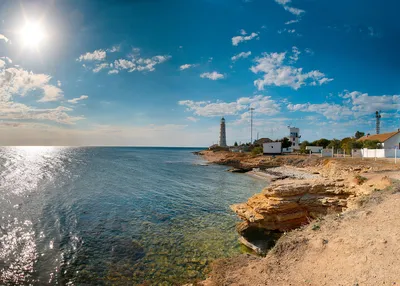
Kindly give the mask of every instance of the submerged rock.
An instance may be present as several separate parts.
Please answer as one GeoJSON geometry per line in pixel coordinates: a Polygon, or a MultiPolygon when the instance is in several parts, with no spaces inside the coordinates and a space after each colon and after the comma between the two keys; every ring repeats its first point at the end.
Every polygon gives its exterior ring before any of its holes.
{"type": "Polygon", "coordinates": [[[119,239],[114,242],[111,248],[111,255],[113,262],[118,262],[124,260],[126,260],[132,263],[138,260],[144,256],[145,254],[143,246],[138,242],[138,241],[127,238],[123,239],[119,239]]]}

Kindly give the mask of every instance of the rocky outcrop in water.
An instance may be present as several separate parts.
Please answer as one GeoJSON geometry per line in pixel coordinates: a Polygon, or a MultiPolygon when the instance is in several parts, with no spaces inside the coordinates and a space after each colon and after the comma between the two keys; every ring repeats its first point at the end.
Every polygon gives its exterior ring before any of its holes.
{"type": "Polygon", "coordinates": [[[267,187],[259,194],[254,195],[245,203],[232,205],[231,209],[244,221],[238,225],[238,230],[241,235],[252,229],[259,229],[285,231],[293,229],[308,223],[312,219],[326,214],[330,212],[340,212],[347,207],[347,199],[352,193],[341,180],[333,181],[326,179],[312,180],[285,180],[278,183],[274,183],[267,187]]]}

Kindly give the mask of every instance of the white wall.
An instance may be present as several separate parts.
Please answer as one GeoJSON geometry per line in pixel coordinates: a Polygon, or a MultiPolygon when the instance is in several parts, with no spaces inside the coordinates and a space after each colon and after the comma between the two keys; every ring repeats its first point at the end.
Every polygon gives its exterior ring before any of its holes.
{"type": "Polygon", "coordinates": [[[398,133],[384,142],[384,149],[390,149],[399,148],[400,138],[400,133],[398,133]]]}
{"type": "Polygon", "coordinates": [[[353,149],[352,152],[352,157],[354,157],[361,158],[362,156],[362,149],[353,149]]]}
{"type": "Polygon", "coordinates": [[[263,146],[263,153],[266,154],[281,154],[282,152],[282,143],[280,142],[272,142],[270,143],[264,143],[263,146]]]}
{"type": "Polygon", "coordinates": [[[365,149],[361,149],[362,156],[366,158],[395,158],[395,152],[397,153],[396,156],[398,159],[400,155],[400,150],[396,149],[371,149],[363,148],[365,149]]]}
{"type": "Polygon", "coordinates": [[[324,157],[332,157],[332,149],[322,149],[321,152],[321,156],[324,157]]]}
{"type": "Polygon", "coordinates": [[[321,153],[321,151],[323,148],[324,147],[314,146],[306,146],[306,150],[311,150],[312,153],[321,153]]]}

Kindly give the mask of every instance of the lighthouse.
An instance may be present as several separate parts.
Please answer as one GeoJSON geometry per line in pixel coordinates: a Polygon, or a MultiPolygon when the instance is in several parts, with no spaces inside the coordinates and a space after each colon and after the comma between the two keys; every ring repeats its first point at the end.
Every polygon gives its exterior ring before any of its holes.
{"type": "Polygon", "coordinates": [[[222,147],[227,147],[226,140],[226,133],[225,120],[223,116],[221,119],[220,127],[220,131],[219,146],[222,147]]]}

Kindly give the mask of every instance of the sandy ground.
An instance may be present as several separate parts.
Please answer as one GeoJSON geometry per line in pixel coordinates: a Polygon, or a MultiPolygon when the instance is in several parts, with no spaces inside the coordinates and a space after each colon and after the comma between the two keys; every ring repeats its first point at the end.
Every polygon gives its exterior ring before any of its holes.
{"type": "Polygon", "coordinates": [[[320,176],[316,174],[312,174],[307,170],[302,170],[298,168],[294,168],[290,166],[280,166],[282,167],[277,167],[269,168],[265,170],[259,170],[255,169],[252,171],[245,173],[247,174],[254,177],[264,179],[269,181],[272,180],[279,178],[283,178],[306,179],[311,179],[320,177],[320,176]]]}
{"type": "Polygon", "coordinates": [[[356,285],[400,285],[400,216],[399,212],[400,200],[400,189],[397,185],[383,191],[378,191],[371,195],[359,199],[360,209],[346,212],[340,215],[328,216],[320,221],[315,221],[303,229],[295,230],[284,235],[265,258],[260,258],[252,256],[241,256],[215,263],[213,273],[205,285],[230,285],[234,286],[245,285],[356,285]]]}
{"type": "Polygon", "coordinates": [[[244,166],[249,165],[257,167],[260,166],[265,166],[272,165],[268,167],[287,166],[291,166],[299,168],[317,166],[325,162],[334,161],[347,167],[352,166],[359,166],[370,167],[373,171],[382,170],[388,171],[387,170],[400,169],[400,158],[395,165],[393,159],[380,159],[368,158],[364,159],[347,157],[348,158],[341,158],[321,157],[317,155],[290,155],[274,156],[276,157],[261,155],[253,156],[248,153],[237,153],[221,151],[222,152],[205,151],[201,151],[202,158],[211,163],[229,164],[228,160],[235,160],[240,161],[244,166]]]}
{"type": "Polygon", "coordinates": [[[308,226],[284,234],[275,247],[263,258],[252,255],[244,255],[215,262],[209,278],[198,285],[213,286],[231,285],[236,286],[271,285],[275,286],[292,285],[349,285],[353,286],[370,285],[400,285],[400,183],[396,182],[387,189],[382,190],[389,180],[400,180],[400,164],[394,164],[393,160],[363,160],[359,158],[325,158],[297,156],[296,155],[273,158],[262,156],[255,157],[243,154],[238,155],[215,153],[209,153],[204,156],[207,161],[220,163],[228,158],[247,163],[268,162],[272,161],[278,165],[290,165],[294,168],[277,167],[278,170],[300,177],[302,172],[310,174],[320,172],[322,176],[333,178],[347,174],[351,182],[356,174],[366,177],[365,190],[355,201],[356,206],[339,215],[329,215],[319,220],[312,221],[308,226]]]}

